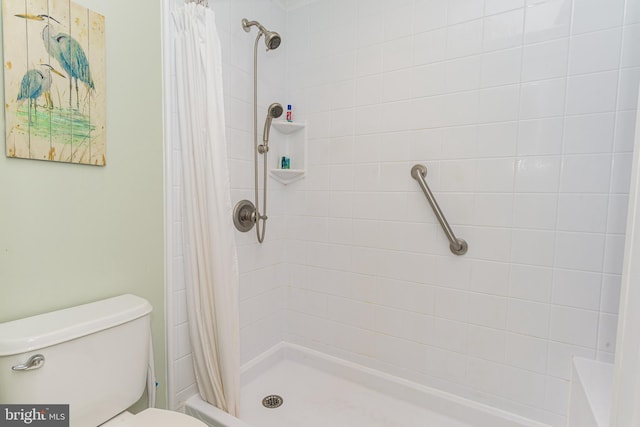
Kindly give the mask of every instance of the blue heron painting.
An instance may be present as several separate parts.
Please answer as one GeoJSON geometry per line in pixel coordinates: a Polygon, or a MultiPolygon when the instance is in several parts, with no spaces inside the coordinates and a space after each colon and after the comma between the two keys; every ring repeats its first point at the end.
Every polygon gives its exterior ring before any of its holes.
{"type": "MultiPolygon", "coordinates": [[[[58,61],[60,65],[66,72],[69,78],[69,84],[71,89],[72,82],[75,83],[76,101],[76,108],[80,107],[78,83],[78,79],[82,82],[90,89],[94,89],[95,85],[91,77],[90,66],[86,54],[79,42],[68,34],[59,31],[54,23],[61,24],[56,19],[44,14],[37,15],[23,14],[17,14],[14,16],[26,19],[47,22],[42,31],[42,39],[45,47],[50,56],[58,61]]],[[[72,92],[70,89],[69,94],[69,103],[71,108],[72,100],[72,92]]]]}
{"type": "Polygon", "coordinates": [[[41,64],[41,69],[31,69],[26,72],[21,80],[20,89],[17,98],[20,106],[25,100],[29,100],[29,113],[32,107],[37,114],[37,100],[43,95],[45,99],[45,107],[50,109],[54,108],[50,93],[50,89],[52,84],[52,78],[51,74],[54,73],[64,78],[64,75],[57,71],[50,64],[41,64]]]}
{"type": "Polygon", "coordinates": [[[2,0],[4,59],[6,138],[6,155],[12,157],[98,165],[106,165],[106,88],[105,23],[104,16],[68,0],[2,0]]]}

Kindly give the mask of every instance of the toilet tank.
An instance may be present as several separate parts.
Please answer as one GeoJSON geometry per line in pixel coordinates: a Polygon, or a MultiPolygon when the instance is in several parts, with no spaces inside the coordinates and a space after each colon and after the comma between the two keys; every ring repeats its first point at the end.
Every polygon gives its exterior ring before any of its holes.
{"type": "Polygon", "coordinates": [[[145,299],[132,295],[122,295],[113,298],[0,324],[0,404],[69,404],[70,427],[92,427],[103,423],[137,402],[144,392],[149,356],[151,305],[145,299]],[[31,357],[39,354],[43,356],[45,361],[32,369],[16,370],[11,368],[25,363],[31,357]]]}

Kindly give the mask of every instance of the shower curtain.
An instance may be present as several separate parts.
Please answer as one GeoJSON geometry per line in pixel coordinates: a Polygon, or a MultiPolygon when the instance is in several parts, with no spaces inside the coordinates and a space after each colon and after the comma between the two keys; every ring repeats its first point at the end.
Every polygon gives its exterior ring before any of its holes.
{"type": "Polygon", "coordinates": [[[239,399],[239,355],[238,270],[237,253],[233,233],[233,227],[222,90],[221,49],[212,9],[190,2],[172,13],[176,31],[176,92],[183,175],[183,245],[189,328],[196,380],[200,395],[206,401],[235,416],[239,399]]]}

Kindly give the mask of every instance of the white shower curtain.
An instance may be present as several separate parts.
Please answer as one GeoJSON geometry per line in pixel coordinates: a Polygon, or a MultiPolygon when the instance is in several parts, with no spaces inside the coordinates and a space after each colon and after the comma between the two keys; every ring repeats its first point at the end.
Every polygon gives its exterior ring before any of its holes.
{"type": "Polygon", "coordinates": [[[233,415],[237,414],[239,395],[239,351],[238,272],[237,253],[234,239],[223,103],[223,91],[220,44],[212,10],[191,2],[173,12],[176,34],[176,91],[183,171],[183,244],[189,327],[197,385],[201,396],[206,401],[233,415]]]}

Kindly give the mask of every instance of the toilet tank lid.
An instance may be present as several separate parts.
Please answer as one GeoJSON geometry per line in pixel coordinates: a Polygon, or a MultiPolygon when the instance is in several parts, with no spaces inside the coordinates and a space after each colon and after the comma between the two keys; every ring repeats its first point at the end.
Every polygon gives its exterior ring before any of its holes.
{"type": "Polygon", "coordinates": [[[128,322],[144,316],[151,312],[152,306],[146,299],[130,294],[126,294],[90,303],[0,324],[0,356],[13,355],[40,349],[84,336],[128,322]]]}

